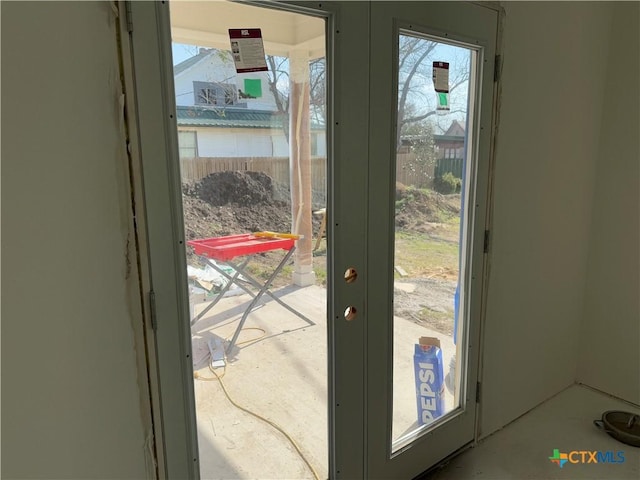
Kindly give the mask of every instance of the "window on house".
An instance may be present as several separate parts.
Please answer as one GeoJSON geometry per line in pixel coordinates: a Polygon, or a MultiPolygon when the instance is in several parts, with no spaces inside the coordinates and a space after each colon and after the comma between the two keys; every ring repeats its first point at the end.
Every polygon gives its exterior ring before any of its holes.
{"type": "Polygon", "coordinates": [[[216,106],[235,105],[237,102],[237,89],[235,85],[231,84],[207,82],[200,82],[194,81],[194,100],[196,105],[218,105],[216,106]]]}
{"type": "Polygon", "coordinates": [[[197,131],[178,131],[178,135],[179,155],[180,158],[193,158],[198,156],[197,143],[197,131]]]}

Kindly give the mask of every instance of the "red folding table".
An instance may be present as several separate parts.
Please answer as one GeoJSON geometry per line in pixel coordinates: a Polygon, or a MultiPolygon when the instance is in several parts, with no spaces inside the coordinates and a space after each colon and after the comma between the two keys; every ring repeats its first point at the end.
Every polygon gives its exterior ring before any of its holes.
{"type": "Polygon", "coordinates": [[[228,236],[191,240],[186,243],[193,247],[196,255],[203,257],[208,264],[227,279],[227,283],[212,302],[201,312],[190,321],[192,326],[216,305],[234,283],[254,298],[243,314],[229,345],[226,349],[227,353],[231,351],[248,316],[265,293],[285,308],[312,325],[316,324],[274,295],[268,288],[295,251],[296,236],[290,235],[286,238],[279,237],[277,233],[269,236],[259,236],[252,234],[241,234],[228,236]],[[246,270],[247,265],[256,254],[268,252],[283,249],[286,253],[267,280],[262,284],[250,275],[246,270]],[[225,264],[233,268],[234,274],[230,275],[218,265],[225,264]],[[259,291],[256,293],[240,281],[240,275],[252,286],[259,291]],[[238,263],[233,260],[237,257],[244,257],[242,261],[238,263]]]}

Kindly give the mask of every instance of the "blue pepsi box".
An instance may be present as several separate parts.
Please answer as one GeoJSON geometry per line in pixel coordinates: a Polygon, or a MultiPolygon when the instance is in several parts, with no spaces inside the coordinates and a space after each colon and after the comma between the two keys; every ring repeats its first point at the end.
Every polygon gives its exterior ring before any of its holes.
{"type": "Polygon", "coordinates": [[[414,357],[414,366],[417,404],[418,422],[421,426],[427,424],[444,414],[445,409],[444,394],[444,384],[443,361],[442,352],[439,339],[434,337],[421,337],[418,344],[415,344],[414,357]]]}

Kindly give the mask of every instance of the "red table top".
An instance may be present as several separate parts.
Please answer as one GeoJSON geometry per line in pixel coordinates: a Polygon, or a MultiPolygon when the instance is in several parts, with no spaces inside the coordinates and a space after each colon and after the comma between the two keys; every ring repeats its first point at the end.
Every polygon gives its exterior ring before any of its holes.
{"type": "Polygon", "coordinates": [[[235,235],[187,241],[187,244],[194,247],[196,255],[203,255],[221,261],[225,261],[233,259],[234,257],[264,252],[278,249],[289,250],[295,246],[295,239],[283,238],[277,238],[257,237],[251,234],[242,234],[240,235],[235,235]]]}

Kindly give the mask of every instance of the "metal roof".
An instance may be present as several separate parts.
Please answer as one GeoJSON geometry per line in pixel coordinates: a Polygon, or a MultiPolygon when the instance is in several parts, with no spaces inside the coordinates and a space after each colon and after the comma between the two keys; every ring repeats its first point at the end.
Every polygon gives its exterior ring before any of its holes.
{"type": "Polygon", "coordinates": [[[190,67],[195,65],[205,58],[211,55],[215,50],[213,49],[201,49],[198,54],[187,59],[179,63],[173,67],[173,71],[174,75],[178,75],[190,67]]]}
{"type": "MultiPolygon", "coordinates": [[[[210,127],[245,128],[259,128],[280,129],[283,125],[283,121],[288,123],[288,115],[273,111],[257,110],[242,108],[226,107],[222,108],[216,107],[192,106],[177,106],[177,126],[210,127]]],[[[311,123],[311,129],[316,130],[324,129],[323,125],[311,123]]]]}
{"type": "Polygon", "coordinates": [[[463,143],[465,139],[465,135],[434,135],[434,141],[437,142],[459,142],[463,143]]]}

